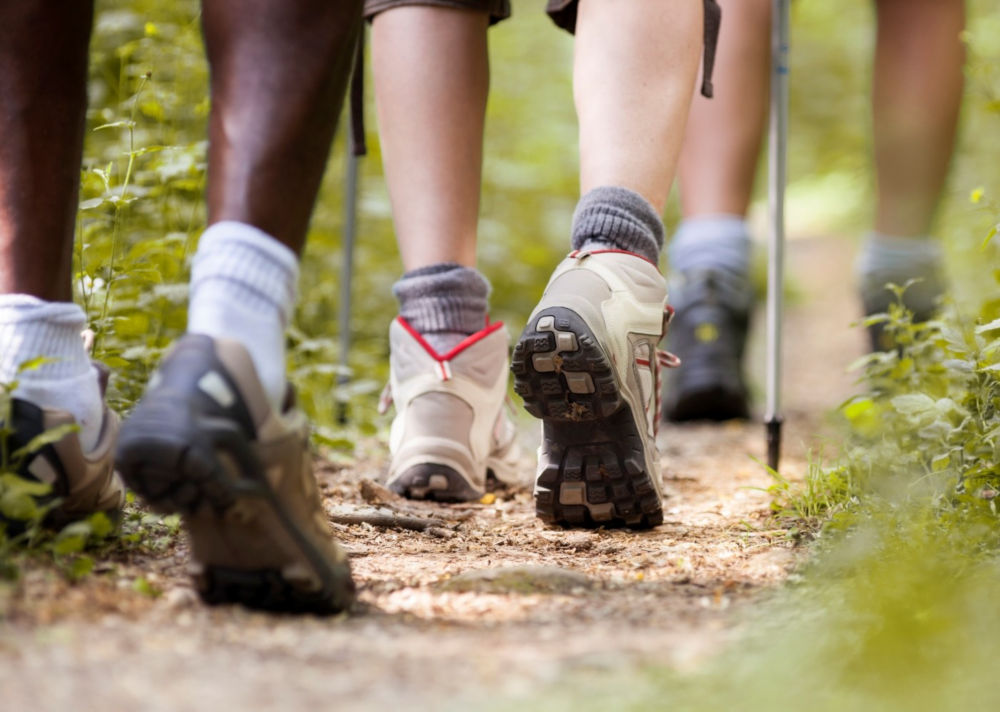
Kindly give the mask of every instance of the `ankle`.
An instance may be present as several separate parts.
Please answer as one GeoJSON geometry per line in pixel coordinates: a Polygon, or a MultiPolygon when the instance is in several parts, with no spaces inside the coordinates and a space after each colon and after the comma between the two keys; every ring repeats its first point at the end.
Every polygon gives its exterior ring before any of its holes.
{"type": "Polygon", "coordinates": [[[658,213],[641,195],[625,188],[610,186],[603,186],[591,190],[581,198],[574,213],[571,237],[571,245],[574,250],[587,250],[597,248],[619,249],[637,254],[654,263],[658,262],[664,239],[663,223],[658,213]]]}
{"type": "Polygon", "coordinates": [[[478,270],[453,263],[442,263],[406,272],[393,287],[393,292],[399,302],[401,317],[439,353],[448,351],[467,337],[483,329],[486,323],[490,285],[486,279],[478,270]]]}
{"type": "Polygon", "coordinates": [[[203,234],[192,269],[188,332],[237,341],[247,349],[272,407],[280,411],[287,390],[285,334],[295,302],[299,270],[297,257],[292,251],[265,233],[249,225],[228,221],[214,224],[203,234]]]}

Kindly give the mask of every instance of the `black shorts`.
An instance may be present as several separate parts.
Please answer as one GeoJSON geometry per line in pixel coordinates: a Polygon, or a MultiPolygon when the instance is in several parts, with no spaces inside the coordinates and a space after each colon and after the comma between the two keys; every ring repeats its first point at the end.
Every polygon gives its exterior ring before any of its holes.
{"type": "MultiPolygon", "coordinates": [[[[510,16],[511,12],[510,0],[365,0],[364,11],[365,17],[370,19],[379,13],[397,7],[415,5],[421,5],[470,10],[489,14],[491,24],[498,22],[510,16]]],[[[572,32],[575,26],[578,0],[548,0],[546,11],[558,26],[572,32]]]]}

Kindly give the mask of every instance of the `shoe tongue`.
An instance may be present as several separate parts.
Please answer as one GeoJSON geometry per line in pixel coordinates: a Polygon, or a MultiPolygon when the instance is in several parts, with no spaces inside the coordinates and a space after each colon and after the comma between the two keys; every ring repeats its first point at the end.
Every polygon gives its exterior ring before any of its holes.
{"type": "Polygon", "coordinates": [[[440,355],[446,354],[471,335],[463,332],[431,332],[433,333],[422,334],[422,336],[429,346],[435,350],[440,355]]]}

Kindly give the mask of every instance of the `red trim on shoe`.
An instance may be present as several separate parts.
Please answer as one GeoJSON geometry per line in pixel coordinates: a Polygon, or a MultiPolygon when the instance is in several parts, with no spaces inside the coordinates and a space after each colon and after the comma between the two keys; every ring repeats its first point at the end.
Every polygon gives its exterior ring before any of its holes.
{"type": "Polygon", "coordinates": [[[590,250],[575,250],[568,254],[568,258],[581,258],[589,255],[593,255],[611,253],[623,254],[636,257],[643,260],[652,265],[659,271],[659,267],[657,263],[640,254],[621,249],[607,248],[608,249],[590,250]]]}
{"type": "Polygon", "coordinates": [[[442,363],[450,360],[466,349],[489,336],[504,326],[503,322],[493,322],[480,331],[467,337],[445,354],[441,354],[434,349],[401,315],[395,318],[405,330],[420,344],[429,355],[437,361],[442,363]]]}

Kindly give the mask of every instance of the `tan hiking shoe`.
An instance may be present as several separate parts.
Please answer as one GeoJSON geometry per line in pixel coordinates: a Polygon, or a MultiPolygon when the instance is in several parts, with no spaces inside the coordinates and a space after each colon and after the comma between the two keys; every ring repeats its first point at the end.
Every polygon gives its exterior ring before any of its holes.
{"type": "MultiPolygon", "coordinates": [[[[100,511],[117,521],[125,501],[125,487],[113,469],[113,455],[119,428],[119,420],[116,414],[105,405],[102,427],[97,444],[88,452],[83,451],[77,431],[66,432],[57,440],[19,458],[15,472],[22,477],[51,485],[51,494],[46,499],[57,498],[59,503],[47,515],[46,524],[58,526],[100,511]]],[[[39,407],[27,401],[15,398],[11,402],[11,420],[14,432],[8,443],[8,453],[12,454],[29,445],[36,437],[75,425],[76,421],[70,413],[57,409],[39,407]]]]}
{"type": "Polygon", "coordinates": [[[157,511],[180,512],[191,541],[193,578],[204,600],[210,603],[234,602],[261,609],[328,613],[348,608],[355,594],[346,555],[331,536],[310,462],[307,419],[292,403],[280,415],[271,408],[247,350],[237,342],[200,335],[187,335],[174,346],[151,381],[145,396],[123,426],[118,451],[118,467],[127,483],[157,511]]]}
{"type": "Polygon", "coordinates": [[[485,492],[488,471],[502,482],[513,483],[519,454],[515,428],[505,412],[509,335],[501,322],[495,323],[470,336],[446,354],[438,354],[402,317],[398,317],[390,326],[391,364],[390,393],[397,410],[390,434],[391,462],[386,485],[395,492],[412,498],[445,501],[467,501],[480,499],[485,492]]]}
{"type": "Polygon", "coordinates": [[[658,411],[658,344],[665,332],[666,287],[657,267],[639,255],[615,250],[575,251],[557,267],[514,350],[512,362],[516,392],[523,397],[527,411],[542,420],[542,434],[534,496],[538,516],[545,522],[579,526],[623,525],[639,528],[656,526],[662,522],[661,488],[655,440],[658,411]]]}

